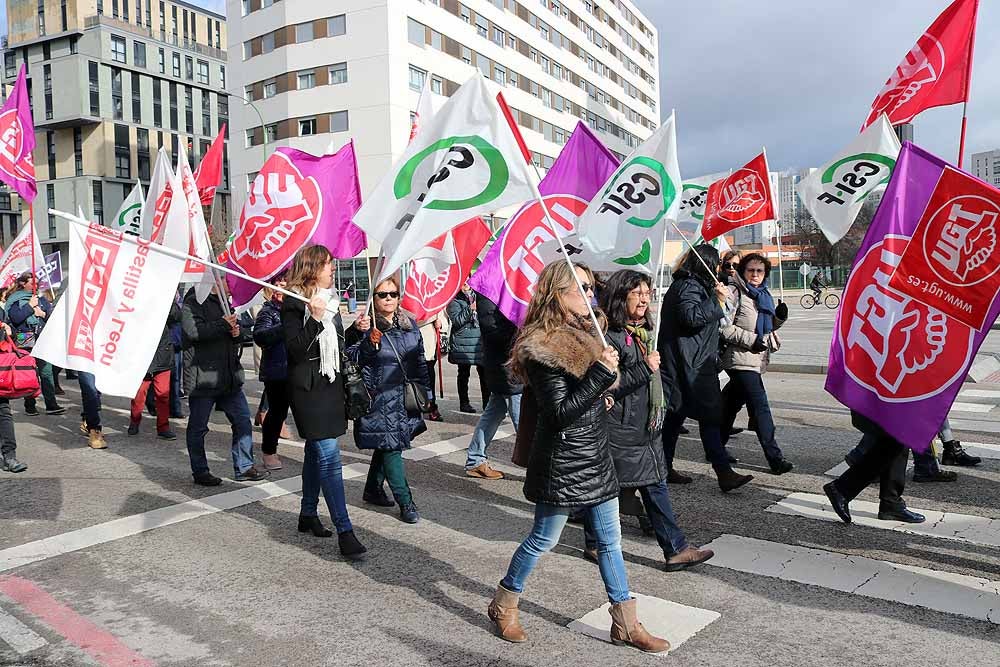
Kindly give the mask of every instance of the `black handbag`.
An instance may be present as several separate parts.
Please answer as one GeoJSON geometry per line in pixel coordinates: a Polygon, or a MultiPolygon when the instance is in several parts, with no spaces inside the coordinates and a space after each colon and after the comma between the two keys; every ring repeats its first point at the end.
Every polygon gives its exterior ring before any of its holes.
{"type": "Polygon", "coordinates": [[[347,418],[351,420],[357,420],[369,413],[372,405],[372,399],[365,383],[359,366],[345,355],[342,355],[341,371],[344,380],[345,398],[345,409],[347,418]]]}
{"type": "Polygon", "coordinates": [[[410,413],[425,413],[431,411],[431,402],[426,396],[426,391],[419,382],[411,381],[406,374],[405,368],[398,353],[391,339],[387,334],[382,337],[389,343],[399,364],[404,380],[404,403],[406,411],[410,413]]]}

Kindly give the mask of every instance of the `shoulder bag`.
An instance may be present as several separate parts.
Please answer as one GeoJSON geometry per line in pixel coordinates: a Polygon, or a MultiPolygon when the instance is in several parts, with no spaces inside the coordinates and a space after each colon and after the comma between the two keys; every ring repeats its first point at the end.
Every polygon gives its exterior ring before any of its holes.
{"type": "Polygon", "coordinates": [[[400,366],[404,381],[404,402],[406,411],[412,413],[422,413],[429,412],[431,408],[431,404],[426,395],[426,389],[418,382],[410,380],[406,373],[405,367],[392,340],[387,332],[383,337],[389,344],[400,366]]]}

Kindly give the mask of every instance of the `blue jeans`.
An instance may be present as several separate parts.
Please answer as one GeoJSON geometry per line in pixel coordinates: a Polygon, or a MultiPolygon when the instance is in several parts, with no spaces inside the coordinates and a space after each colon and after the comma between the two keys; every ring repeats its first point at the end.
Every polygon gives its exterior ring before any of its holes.
{"type": "MultiPolygon", "coordinates": [[[[614,498],[603,503],[585,509],[586,520],[593,528],[597,537],[598,565],[609,600],[613,605],[631,599],[621,547],[621,533],[618,509],[618,498],[614,498]]],[[[516,593],[523,593],[525,582],[541,556],[556,545],[569,516],[571,508],[538,503],[535,509],[534,525],[530,534],[515,551],[506,574],[500,584],[505,588],[516,593]]]]}
{"type": "MultiPolygon", "coordinates": [[[[703,448],[709,461],[717,472],[731,468],[726,450],[721,439],[720,425],[699,421],[699,432],[703,448]]],[[[662,440],[667,466],[672,469],[678,437],[686,416],[682,413],[671,412],[666,414],[662,432],[662,440]]]]}
{"type": "MultiPolygon", "coordinates": [[[[658,543],[666,558],[684,551],[689,545],[683,532],[677,524],[676,518],[673,512],[667,485],[664,480],[656,484],[637,488],[642,499],[645,513],[651,524],[658,543]]],[[[590,523],[585,517],[584,524],[586,548],[596,548],[598,543],[596,535],[590,523]]]]}
{"type": "Polygon", "coordinates": [[[745,403],[754,424],[754,428],[768,463],[780,462],[784,457],[775,439],[775,426],[761,374],[754,371],[738,370],[727,370],[730,380],[722,391],[723,401],[723,413],[721,431],[722,446],[727,444],[736,416],[745,403]]]}
{"type": "Polygon", "coordinates": [[[78,381],[81,392],[82,404],[82,410],[81,416],[86,423],[88,430],[95,430],[99,431],[102,429],[101,420],[101,395],[96,386],[96,379],[94,374],[80,371],[78,374],[78,381]]]}
{"type": "Polygon", "coordinates": [[[468,448],[465,468],[469,470],[487,461],[486,450],[505,416],[509,413],[516,430],[519,422],[521,395],[517,394],[510,396],[492,393],[486,406],[478,421],[468,448]]]}
{"type": "Polygon", "coordinates": [[[313,517],[318,516],[318,503],[320,490],[322,492],[338,534],[353,530],[348,514],[342,474],[342,465],[340,452],[336,437],[318,440],[306,440],[304,463],[302,471],[302,497],[300,515],[313,517]]]}
{"type": "Polygon", "coordinates": [[[182,389],[181,385],[183,376],[183,369],[182,354],[179,352],[174,352],[174,366],[171,372],[170,403],[170,410],[171,416],[178,417],[182,415],[182,403],[181,399],[182,389]]]}
{"type": "Polygon", "coordinates": [[[198,477],[210,473],[204,446],[204,440],[208,430],[208,423],[213,409],[216,405],[224,412],[232,427],[232,456],[235,474],[243,473],[254,465],[252,431],[248,404],[242,390],[237,390],[228,394],[218,396],[196,397],[189,397],[189,415],[186,436],[186,442],[193,476],[198,477]]]}

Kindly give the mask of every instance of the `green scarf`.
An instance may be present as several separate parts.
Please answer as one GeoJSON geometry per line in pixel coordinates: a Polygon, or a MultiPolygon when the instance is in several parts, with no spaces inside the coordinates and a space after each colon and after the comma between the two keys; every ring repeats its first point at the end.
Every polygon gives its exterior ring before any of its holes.
{"type": "MultiPolygon", "coordinates": [[[[654,372],[649,381],[649,406],[647,427],[649,432],[654,434],[662,428],[665,412],[665,403],[662,385],[659,374],[654,372]]],[[[642,357],[648,356],[649,338],[651,333],[642,325],[626,325],[625,330],[636,342],[642,357]]]]}

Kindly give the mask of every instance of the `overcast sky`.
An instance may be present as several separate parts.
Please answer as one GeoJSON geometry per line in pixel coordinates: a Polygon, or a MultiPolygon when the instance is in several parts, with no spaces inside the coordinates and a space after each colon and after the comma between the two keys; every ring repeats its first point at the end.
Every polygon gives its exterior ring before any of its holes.
{"type": "MultiPolygon", "coordinates": [[[[658,28],[660,49],[661,102],[664,114],[676,108],[681,172],[687,177],[741,166],[765,145],[772,170],[822,165],[856,135],[882,85],[914,43],[948,4],[949,0],[841,0],[834,2],[708,0],[685,4],[678,0],[633,0],[658,28]]],[[[966,166],[971,153],[1000,147],[1000,0],[982,0],[979,14],[966,146],[966,166]]],[[[915,119],[915,142],[950,161],[956,161],[962,112],[960,104],[926,111],[915,119]]]]}

